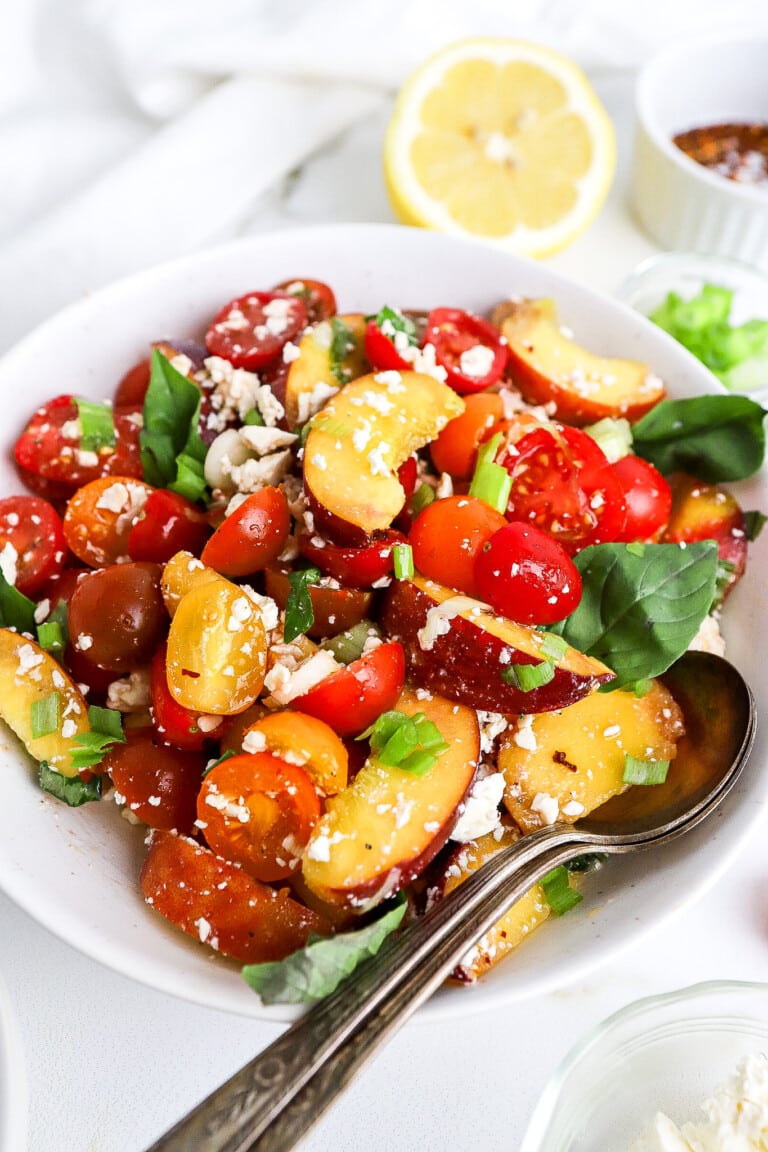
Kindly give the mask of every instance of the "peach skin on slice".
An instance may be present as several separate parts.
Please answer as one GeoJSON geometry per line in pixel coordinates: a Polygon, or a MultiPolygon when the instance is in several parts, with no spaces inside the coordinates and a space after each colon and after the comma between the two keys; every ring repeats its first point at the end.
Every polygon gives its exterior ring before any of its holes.
{"type": "Polygon", "coordinates": [[[555,303],[547,299],[524,299],[502,305],[494,312],[494,319],[508,343],[509,367],[513,380],[527,401],[538,404],[554,403],[556,418],[575,425],[589,424],[605,417],[624,417],[631,421],[636,421],[665,396],[664,383],[642,362],[597,355],[575,344],[559,327],[555,303]]]}
{"type": "Polygon", "coordinates": [[[678,740],[683,734],[682,712],[665,686],[654,680],[650,691],[640,698],[632,691],[619,690],[608,694],[595,692],[558,713],[527,718],[503,733],[497,767],[506,779],[504,804],[524,834],[556,821],[573,823],[628,787],[623,780],[626,753],[640,760],[674,760],[678,740]]]}
{"type": "Polygon", "coordinates": [[[302,858],[302,872],[305,883],[318,897],[329,902],[366,910],[407,885],[426,867],[446,841],[456,821],[458,807],[471,786],[479,754],[479,729],[475,712],[436,695],[420,700],[414,691],[406,687],[397,702],[396,709],[411,715],[422,712],[436,725],[449,747],[423,777],[400,768],[383,766],[372,754],[346,789],[329,799],[326,813],[316,825],[302,858]]]}
{"type": "Polygon", "coordinates": [[[329,397],[345,383],[361,375],[369,367],[364,352],[365,317],[360,312],[338,316],[311,327],[303,336],[298,346],[300,355],[290,363],[286,379],[285,403],[286,415],[290,428],[294,429],[304,424],[329,397]],[[335,333],[339,331],[339,323],[343,323],[350,333],[352,344],[341,359],[336,362],[333,356],[335,333]]]}
{"type": "MultiPolygon", "coordinates": [[[[537,884],[513,905],[461,960],[452,973],[453,979],[470,984],[486,973],[516,947],[536,928],[548,918],[550,910],[541,885],[537,884]]],[[[520,831],[512,825],[505,827],[499,839],[491,832],[473,841],[459,845],[448,858],[437,886],[440,896],[446,896],[491,858],[520,839],[520,831]]]]}
{"type": "Polygon", "coordinates": [[[445,425],[464,410],[464,403],[452,389],[428,375],[405,371],[379,373],[361,377],[343,388],[313,420],[306,442],[304,456],[304,482],[315,502],[331,515],[368,535],[389,527],[404,505],[406,497],[396,471],[413,453],[436,437],[445,425]]]}
{"type": "Polygon", "coordinates": [[[30,754],[37,761],[47,761],[51,768],[67,777],[78,776],[78,770],[72,766],[71,757],[76,736],[88,730],[87,705],[79,689],[54,658],[31,640],[11,630],[0,628],[0,682],[2,689],[0,700],[0,717],[23,743],[30,754]],[[59,723],[57,731],[41,737],[32,737],[32,705],[55,693],[58,693],[59,723]]]}
{"type": "Polygon", "coordinates": [[[662,537],[663,542],[688,543],[709,539],[717,542],[719,559],[732,566],[723,593],[723,597],[729,593],[744,573],[747,557],[748,544],[744,514],[736,498],[726,488],[700,481],[684,473],[675,473],[667,478],[672,491],[672,507],[669,521],[662,537]]]}
{"type": "Polygon", "coordinates": [[[614,679],[614,673],[599,661],[567,646],[562,653],[548,654],[546,633],[493,614],[489,605],[458,594],[453,590],[417,575],[410,580],[395,580],[386,594],[381,620],[387,635],[400,641],[405,651],[409,677],[415,683],[471,707],[507,714],[535,713],[559,709],[577,701],[599,685],[614,679]],[[502,673],[513,665],[541,663],[546,660],[554,664],[554,677],[541,686],[525,692],[502,678],[502,673]]]}

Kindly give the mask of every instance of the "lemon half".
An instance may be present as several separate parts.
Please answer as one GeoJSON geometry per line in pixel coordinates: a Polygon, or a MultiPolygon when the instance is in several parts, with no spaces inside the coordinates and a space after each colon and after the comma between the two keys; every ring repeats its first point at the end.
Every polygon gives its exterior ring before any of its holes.
{"type": "Polygon", "coordinates": [[[396,215],[405,223],[493,241],[513,251],[538,256],[561,249],[588,226],[606,197],[615,169],[615,143],[612,123],[584,74],[569,60],[543,47],[519,39],[467,39],[448,46],[423,63],[401,89],[386,135],[384,155],[385,179],[396,215]]]}

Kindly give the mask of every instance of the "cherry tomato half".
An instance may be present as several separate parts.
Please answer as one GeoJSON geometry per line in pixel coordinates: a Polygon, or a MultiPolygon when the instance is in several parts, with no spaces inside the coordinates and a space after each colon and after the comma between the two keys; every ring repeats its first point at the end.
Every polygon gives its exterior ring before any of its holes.
{"type": "Polygon", "coordinates": [[[204,779],[197,803],[198,820],[208,844],[218,855],[240,865],[256,879],[269,882],[288,878],[297,868],[313,827],[321,815],[320,799],[306,771],[267,752],[245,753],[228,759],[213,767],[204,779]]]}
{"type": "Polygon", "coordinates": [[[67,547],[61,521],[55,509],[43,498],[23,495],[0,498],[0,553],[8,545],[16,552],[16,588],[25,595],[34,598],[49,580],[61,572],[66,561],[67,547]]]}
{"type": "Polygon", "coordinates": [[[72,396],[62,395],[44,405],[36,411],[16,443],[13,454],[26,482],[35,492],[52,499],[66,498],[87,482],[105,475],[121,475],[137,478],[142,475],[139,441],[140,421],[140,408],[114,408],[115,446],[94,451],[81,450],[77,407],[72,396]]]}
{"type": "Polygon", "coordinates": [[[578,571],[563,546],[540,528],[520,522],[512,522],[499,529],[480,549],[475,564],[475,580],[480,598],[491,604],[495,611],[520,624],[551,624],[564,618],[576,608],[581,597],[582,582],[578,571]]]}
{"type": "Polygon", "coordinates": [[[454,496],[434,501],[421,511],[414,523],[409,534],[415,568],[430,579],[474,597],[478,594],[475,576],[475,560],[485,543],[506,524],[504,516],[482,500],[467,496],[454,496]]]}
{"type": "Polygon", "coordinates": [[[152,731],[147,728],[127,732],[127,743],[113,745],[108,751],[102,763],[117,792],[124,797],[126,806],[143,822],[153,828],[187,832],[193,829],[196,813],[196,801],[206,761],[205,755],[154,744],[152,731]]]}
{"type": "Polygon", "coordinates": [[[63,531],[70,549],[79,560],[96,568],[125,561],[128,557],[130,535],[145,507],[148,498],[155,490],[145,482],[128,477],[110,476],[93,480],[78,489],[68,502],[63,521],[63,531]]]}
{"type": "Polygon", "coordinates": [[[461,395],[485,390],[500,379],[507,364],[508,354],[506,344],[502,343],[500,333],[488,322],[473,314],[454,308],[436,308],[428,314],[426,342],[434,346],[437,363],[446,369],[447,375],[446,383],[461,395]]]}
{"type": "Polygon", "coordinates": [[[187,551],[198,557],[211,531],[205,515],[195,504],[176,493],[163,489],[150,492],[138,517],[130,528],[127,541],[127,551],[132,560],[165,563],[179,551],[187,551]]]}
{"type": "Polygon", "coordinates": [[[638,456],[628,455],[613,464],[612,469],[622,488],[626,505],[626,517],[624,527],[617,539],[629,542],[657,539],[669,522],[672,506],[672,492],[670,486],[658,470],[651,464],[638,456]]]}
{"type": "Polygon", "coordinates": [[[200,751],[209,735],[217,736],[217,730],[207,734],[199,725],[200,713],[185,708],[176,702],[170,692],[168,685],[166,665],[167,645],[164,641],[157,650],[152,660],[150,680],[151,710],[153,724],[157,739],[161,744],[168,744],[180,749],[190,751],[200,751]]]}
{"type": "Polygon", "coordinates": [[[275,562],[284,548],[290,532],[291,520],[286,498],[281,488],[265,487],[251,494],[227,516],[203,548],[201,558],[204,563],[227,577],[243,577],[264,569],[275,562]]]}
{"type": "Polygon", "coordinates": [[[345,586],[352,588],[370,588],[393,571],[392,549],[394,545],[406,543],[406,537],[398,531],[388,530],[381,533],[379,539],[369,545],[360,547],[347,547],[336,545],[317,536],[302,535],[299,540],[300,552],[325,574],[331,576],[345,586]]]}
{"type": "Polygon", "coordinates": [[[448,473],[455,479],[469,479],[472,475],[476,464],[477,450],[481,442],[487,438],[495,424],[502,419],[504,412],[503,403],[498,393],[480,393],[466,396],[464,412],[450,421],[430,444],[429,449],[433,464],[438,471],[448,473]]]}
{"type": "MultiPolygon", "coordinates": [[[[386,333],[377,323],[373,317],[366,325],[364,340],[365,354],[372,367],[376,371],[395,370],[399,371],[408,370],[410,366],[409,362],[401,355],[395,344],[396,330],[392,328],[392,333],[386,333]]],[[[408,343],[408,337],[403,333],[402,338],[408,343]]]]}
{"type": "Polygon", "coordinates": [[[381,645],[337,672],[333,673],[302,696],[292,701],[290,707],[323,720],[341,736],[359,733],[375,721],[381,713],[393,708],[398,698],[405,679],[405,659],[402,645],[393,641],[381,645]]]}
{"type": "Polygon", "coordinates": [[[205,341],[210,353],[228,360],[236,367],[257,371],[274,359],[286,343],[303,330],[307,323],[307,310],[302,298],[282,292],[253,292],[228,302],[216,315],[206,333],[205,341]]]}
{"type": "Polygon", "coordinates": [[[114,672],[126,672],[150,660],[167,625],[168,619],[160,589],[161,569],[156,565],[145,563],[125,563],[104,568],[89,574],[78,581],[69,603],[68,626],[73,645],[91,662],[114,672]]]}
{"type": "Polygon", "coordinates": [[[299,297],[304,303],[307,314],[307,323],[314,324],[329,319],[337,313],[337,306],[335,296],[330,286],[323,282],[303,277],[285,281],[275,286],[274,292],[299,297]]]}

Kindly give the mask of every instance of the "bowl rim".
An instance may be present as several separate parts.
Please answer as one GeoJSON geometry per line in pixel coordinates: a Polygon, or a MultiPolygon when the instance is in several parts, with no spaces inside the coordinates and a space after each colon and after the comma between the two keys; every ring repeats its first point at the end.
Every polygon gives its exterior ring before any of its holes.
{"type": "Polygon", "coordinates": [[[641,69],[637,79],[635,94],[635,112],[637,120],[656,148],[682,173],[723,196],[732,195],[736,200],[768,211],[768,189],[731,180],[716,173],[694,160],[674,144],[668,132],[660,127],[656,112],[656,101],[660,91],[657,85],[658,73],[677,60],[689,65],[692,57],[699,49],[706,50],[716,47],[721,50],[746,45],[752,50],[756,42],[763,41],[768,52],[768,23],[756,33],[745,27],[680,36],[665,47],[652,55],[641,69]]]}
{"type": "Polygon", "coordinates": [[[713,995],[724,995],[740,997],[746,994],[768,996],[768,982],[716,979],[680,987],[633,1000],[602,1019],[577,1040],[551,1073],[529,1119],[520,1152],[540,1152],[540,1139],[545,1135],[555,1113],[563,1087],[573,1072],[603,1040],[623,1024],[653,1012],[673,1005],[694,1004],[713,995]]]}
{"type": "MultiPolygon", "coordinates": [[[[90,314],[93,304],[114,306],[147,284],[167,286],[168,278],[183,278],[192,270],[198,275],[218,269],[219,263],[253,254],[265,246],[271,254],[299,241],[327,245],[338,243],[342,237],[354,242],[356,254],[366,236],[389,247],[396,237],[417,248],[421,259],[446,249],[458,269],[465,267],[456,257],[487,253],[492,263],[509,269],[510,277],[530,270],[534,292],[543,279],[548,293],[563,293],[564,304],[575,299],[606,314],[618,313],[642,327],[645,345],[652,330],[659,355],[665,347],[674,357],[676,371],[687,370],[701,392],[722,390],[705,367],[672,338],[621,301],[585,285],[539,262],[461,237],[389,224],[352,223],[314,225],[256,234],[154,265],[114,282],[57,312],[17,343],[0,362],[0,376],[13,372],[41,347],[90,314]]],[[[597,949],[586,948],[577,956],[570,956],[565,971],[528,974],[522,993],[512,978],[502,987],[493,982],[481,1002],[471,994],[434,996],[417,1015],[416,1019],[456,1018],[552,991],[558,981],[571,984],[660,929],[684,907],[700,898],[734,861],[757,826],[763,811],[755,804],[752,816],[747,812],[736,834],[682,897],[617,938],[611,932],[597,949]]],[[[299,1015],[285,1006],[265,1007],[254,996],[250,1010],[239,1001],[234,1005],[226,987],[215,996],[199,990],[193,977],[190,984],[179,981],[177,968],[169,978],[145,956],[139,966],[133,953],[125,956],[113,943],[93,934],[85,941],[71,922],[70,911],[36,894],[36,882],[20,870],[0,873],[0,886],[14,901],[48,929],[92,959],[145,985],[191,1002],[252,1017],[269,1024],[285,1023],[299,1015]]]]}

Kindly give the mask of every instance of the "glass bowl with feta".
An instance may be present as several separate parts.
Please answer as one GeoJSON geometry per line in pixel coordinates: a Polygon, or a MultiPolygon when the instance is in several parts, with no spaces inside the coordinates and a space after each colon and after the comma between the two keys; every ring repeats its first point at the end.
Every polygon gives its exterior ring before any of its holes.
{"type": "Polygon", "coordinates": [[[738,1149],[759,1151],[768,1147],[768,984],[715,980],[636,1001],[606,1019],[574,1047],[552,1076],[531,1118],[520,1152],[680,1152],[703,1152],[738,1149]]]}

